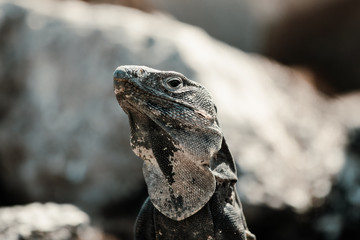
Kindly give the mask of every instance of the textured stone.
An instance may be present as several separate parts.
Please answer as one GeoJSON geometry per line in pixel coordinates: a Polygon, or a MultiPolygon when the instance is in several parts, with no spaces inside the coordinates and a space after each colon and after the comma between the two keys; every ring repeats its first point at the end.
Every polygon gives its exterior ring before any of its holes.
{"type": "MultiPolygon", "coordinates": [[[[339,99],[326,99],[311,86],[312,76],[304,72],[284,67],[259,56],[246,54],[211,38],[200,29],[184,24],[160,14],[148,14],[132,9],[107,5],[89,5],[82,2],[64,1],[2,1],[0,4],[0,187],[3,204],[11,204],[15,202],[50,201],[73,203],[95,216],[103,216],[103,209],[107,216],[121,215],[118,224],[104,222],[107,226],[130,238],[134,219],[143,197],[144,185],[140,161],[130,150],[127,118],[118,106],[112,90],[112,73],[118,65],[130,64],[147,65],[154,68],[181,72],[190,78],[199,81],[209,89],[217,103],[219,120],[230,148],[239,166],[239,188],[242,200],[248,207],[245,211],[251,229],[257,228],[251,224],[259,224],[259,232],[268,236],[272,233],[270,223],[279,230],[278,238],[291,222],[294,229],[299,225],[298,216],[309,216],[304,213],[323,204],[331,192],[333,183],[345,164],[345,153],[348,130],[360,125],[357,110],[360,102],[357,94],[339,99]],[[272,211],[268,219],[282,213],[287,217],[284,222],[266,221],[259,205],[265,206],[272,211]]],[[[304,227],[313,233],[317,230],[308,222],[304,227]]],[[[316,239],[314,234],[307,239],[316,239]]]]}
{"type": "Polygon", "coordinates": [[[20,239],[25,240],[107,240],[116,240],[112,237],[107,237],[98,230],[90,226],[88,215],[72,205],[66,204],[61,205],[53,203],[48,203],[44,204],[38,203],[33,203],[28,205],[0,208],[0,239],[12,240],[16,240],[20,239]]]}

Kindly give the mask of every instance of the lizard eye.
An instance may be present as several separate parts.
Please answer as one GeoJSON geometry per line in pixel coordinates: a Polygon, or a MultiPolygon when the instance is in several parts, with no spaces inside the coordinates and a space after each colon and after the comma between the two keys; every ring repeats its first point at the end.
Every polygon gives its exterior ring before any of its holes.
{"type": "Polygon", "coordinates": [[[145,71],[144,70],[140,68],[140,69],[135,72],[135,75],[138,77],[142,77],[144,75],[145,71]]]}
{"type": "Polygon", "coordinates": [[[182,87],[183,86],[183,82],[182,79],[178,78],[170,78],[165,81],[165,85],[168,89],[174,91],[172,90],[176,90],[182,87]]]}

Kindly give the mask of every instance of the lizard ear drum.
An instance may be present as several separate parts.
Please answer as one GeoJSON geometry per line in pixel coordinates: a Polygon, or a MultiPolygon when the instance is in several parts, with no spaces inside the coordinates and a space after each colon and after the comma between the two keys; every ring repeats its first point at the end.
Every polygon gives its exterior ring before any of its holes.
{"type": "Polygon", "coordinates": [[[222,144],[220,150],[215,154],[210,163],[210,167],[213,174],[216,178],[223,181],[227,180],[232,181],[237,181],[236,166],[229,149],[226,143],[225,138],[222,139],[222,144]]]}

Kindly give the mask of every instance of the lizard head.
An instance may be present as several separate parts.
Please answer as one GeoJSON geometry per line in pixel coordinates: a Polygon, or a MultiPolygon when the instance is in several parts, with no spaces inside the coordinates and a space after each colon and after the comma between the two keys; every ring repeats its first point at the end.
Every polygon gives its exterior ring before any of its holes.
{"type": "MultiPolygon", "coordinates": [[[[136,115],[141,114],[149,118],[190,151],[195,155],[208,156],[208,160],[220,148],[222,135],[216,116],[216,107],[208,91],[201,85],[187,78],[179,73],[171,71],[160,71],[143,66],[119,66],[114,73],[114,90],[119,104],[128,115],[136,115]]],[[[148,131],[145,129],[137,128],[140,135],[148,131]]],[[[136,119],[130,119],[131,122],[136,119]]],[[[138,118],[135,122],[139,122],[138,118]]]]}
{"type": "MultiPolygon", "coordinates": [[[[221,171],[214,171],[224,162],[219,151],[227,147],[222,135],[216,116],[216,108],[211,96],[203,86],[187,78],[179,73],[171,71],[161,71],[142,66],[128,66],[119,66],[114,73],[114,92],[119,103],[129,118],[131,133],[131,146],[136,155],[144,160],[143,172],[151,201],[160,212],[174,220],[181,220],[194,214],[206,204],[214,193],[216,186],[216,179],[221,175],[221,171]]],[[[233,174],[231,178],[237,179],[233,174]]]]}

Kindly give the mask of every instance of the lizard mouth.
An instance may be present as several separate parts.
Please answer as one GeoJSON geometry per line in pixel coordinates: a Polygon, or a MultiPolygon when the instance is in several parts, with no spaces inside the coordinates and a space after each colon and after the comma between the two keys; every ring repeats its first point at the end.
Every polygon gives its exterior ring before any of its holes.
{"type": "MultiPolygon", "coordinates": [[[[165,101],[169,103],[171,103],[175,105],[180,105],[189,109],[195,110],[192,108],[194,107],[189,104],[185,102],[175,98],[169,96],[161,92],[154,92],[142,86],[134,80],[132,78],[136,79],[138,77],[134,76],[125,76],[117,77],[119,76],[114,76],[114,91],[116,95],[121,94],[125,96],[125,99],[130,98],[129,96],[137,95],[139,100],[145,101],[141,98],[145,98],[149,100],[156,101],[165,101]]],[[[121,74],[125,74],[122,72],[120,72],[121,74]]]]}
{"type": "MultiPolygon", "coordinates": [[[[189,109],[190,110],[195,111],[192,106],[178,100],[165,95],[157,95],[140,86],[131,80],[132,79],[114,77],[114,92],[121,106],[129,105],[139,110],[139,106],[145,106],[151,103],[155,104],[158,102],[166,102],[168,106],[173,105],[177,106],[181,106],[189,109]]],[[[144,114],[146,114],[146,110],[144,110],[144,114]]]]}
{"type": "Polygon", "coordinates": [[[124,86],[125,84],[124,83],[128,82],[128,80],[123,78],[114,78],[114,91],[115,95],[121,94],[121,93],[125,91],[125,86],[124,86]]]}
{"type": "Polygon", "coordinates": [[[134,76],[120,72],[120,75],[114,76],[114,92],[120,105],[127,114],[132,111],[143,114],[161,126],[166,124],[174,126],[177,125],[185,127],[194,126],[192,127],[203,126],[212,126],[214,123],[214,118],[204,110],[195,108],[188,103],[167,95],[162,92],[147,88],[140,83],[140,79],[134,76]],[[185,115],[190,119],[182,119],[185,115]]]}
{"type": "Polygon", "coordinates": [[[114,77],[114,81],[117,82],[127,82],[128,80],[128,79],[116,77],[114,77]]]}
{"type": "Polygon", "coordinates": [[[119,66],[115,71],[113,76],[114,86],[114,91],[119,101],[131,101],[134,96],[138,99],[135,99],[136,103],[141,103],[143,104],[150,101],[154,103],[161,102],[160,106],[165,104],[168,106],[172,105],[176,107],[180,106],[197,113],[196,109],[190,104],[179,99],[170,96],[160,91],[148,88],[141,83],[146,77],[149,77],[149,73],[143,69],[144,67],[139,68],[135,71],[127,66],[119,66]]]}

